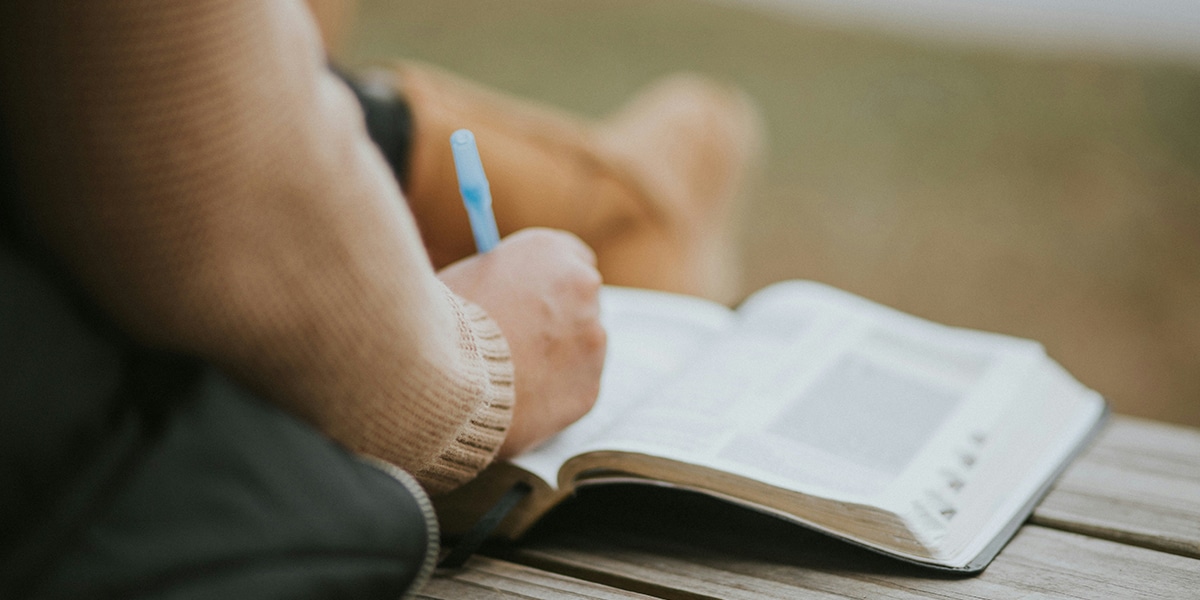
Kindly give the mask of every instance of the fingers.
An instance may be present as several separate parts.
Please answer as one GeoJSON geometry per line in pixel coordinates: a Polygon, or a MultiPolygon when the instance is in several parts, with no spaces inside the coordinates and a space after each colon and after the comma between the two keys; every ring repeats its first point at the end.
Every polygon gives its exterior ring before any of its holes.
{"type": "Polygon", "coordinates": [[[527,229],[508,236],[491,252],[459,261],[440,272],[439,277],[457,293],[483,307],[503,331],[512,353],[516,379],[516,399],[513,421],[499,455],[503,458],[512,457],[548,438],[583,416],[596,401],[608,338],[599,319],[599,291],[602,286],[594,252],[577,237],[565,232],[547,229],[527,229]]]}
{"type": "Polygon", "coordinates": [[[501,245],[516,245],[542,251],[551,251],[578,258],[590,266],[595,267],[597,263],[596,255],[593,249],[572,233],[562,230],[543,228],[529,228],[515,232],[502,240],[501,245]]]}

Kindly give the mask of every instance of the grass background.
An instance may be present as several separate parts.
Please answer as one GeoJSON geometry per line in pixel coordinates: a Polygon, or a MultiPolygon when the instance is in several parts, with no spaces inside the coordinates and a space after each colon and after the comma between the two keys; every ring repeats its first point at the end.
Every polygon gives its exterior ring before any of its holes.
{"type": "Polygon", "coordinates": [[[598,117],[614,109],[641,86],[672,70],[698,71],[742,86],[762,105],[769,129],[768,157],[740,233],[747,293],[773,281],[798,277],[819,280],[936,321],[1034,338],[1080,379],[1109,397],[1118,412],[1200,425],[1200,69],[1193,65],[1092,56],[1041,56],[821,26],[695,0],[582,0],[430,1],[363,0],[343,53],[349,62],[399,56],[429,61],[498,88],[598,117]]]}

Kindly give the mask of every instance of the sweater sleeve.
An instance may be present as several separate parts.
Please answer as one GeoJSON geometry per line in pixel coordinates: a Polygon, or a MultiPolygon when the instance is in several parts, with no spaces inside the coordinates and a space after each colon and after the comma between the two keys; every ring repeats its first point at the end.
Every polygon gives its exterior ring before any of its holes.
{"type": "Polygon", "coordinates": [[[505,339],[483,311],[451,294],[435,277],[398,187],[367,135],[352,95],[326,68],[317,31],[301,0],[47,0],[6,3],[0,10],[3,57],[0,103],[17,154],[26,196],[39,232],[99,304],[143,343],[209,359],[354,450],[382,458],[414,473],[435,494],[469,479],[488,463],[505,437],[513,401],[513,375],[505,339]]]}

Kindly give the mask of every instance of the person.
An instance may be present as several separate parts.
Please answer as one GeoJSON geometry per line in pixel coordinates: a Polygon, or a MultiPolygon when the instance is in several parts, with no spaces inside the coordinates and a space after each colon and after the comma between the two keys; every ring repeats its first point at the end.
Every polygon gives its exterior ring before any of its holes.
{"type": "Polygon", "coordinates": [[[391,596],[427,577],[437,537],[426,499],[465,483],[496,457],[512,457],[583,416],[596,398],[605,346],[596,297],[602,280],[717,296],[730,282],[720,234],[754,147],[753,116],[744,98],[694,77],[674,78],[641,95],[610,121],[594,124],[484,90],[433,68],[408,62],[393,72],[413,121],[406,162],[394,172],[369,136],[355,94],[329,68],[314,21],[302,2],[214,0],[150,3],[46,1],[0,8],[0,119],[4,161],[0,265],[3,385],[0,595],[131,597],[189,590],[195,596],[315,597],[332,592],[391,596]],[[492,182],[503,242],[487,255],[471,256],[469,230],[452,182],[447,135],[458,126],[475,129],[492,182]]]}

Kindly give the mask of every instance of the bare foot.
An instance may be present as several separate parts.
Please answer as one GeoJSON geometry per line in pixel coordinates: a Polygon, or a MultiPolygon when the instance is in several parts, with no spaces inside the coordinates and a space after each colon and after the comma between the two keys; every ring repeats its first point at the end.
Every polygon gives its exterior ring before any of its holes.
{"type": "Polygon", "coordinates": [[[739,292],[740,269],[733,234],[748,177],[761,152],[763,128],[758,110],[744,94],[695,75],[674,75],[652,85],[596,129],[598,143],[605,158],[615,166],[624,184],[636,189],[644,214],[596,245],[601,270],[607,283],[652,288],[697,295],[720,301],[730,302],[739,292]]]}

